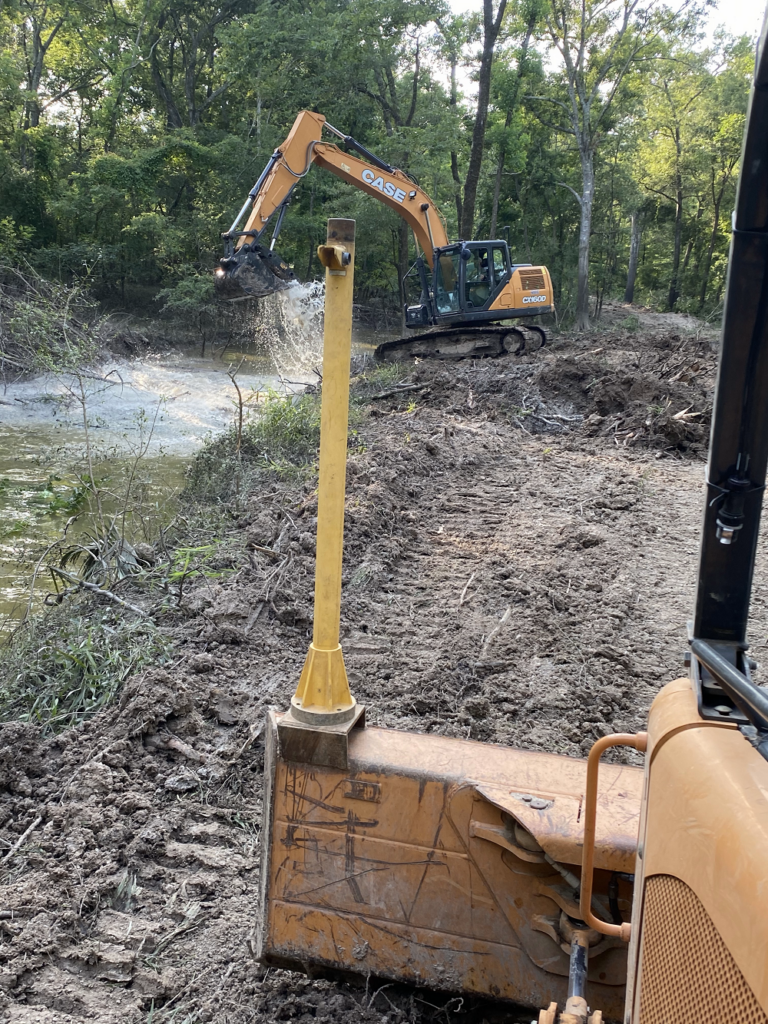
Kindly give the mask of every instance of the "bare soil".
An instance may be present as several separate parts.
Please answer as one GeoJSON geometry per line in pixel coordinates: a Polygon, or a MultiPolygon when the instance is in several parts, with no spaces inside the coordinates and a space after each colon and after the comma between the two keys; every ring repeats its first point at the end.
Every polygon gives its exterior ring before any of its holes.
{"type": "MultiPolygon", "coordinates": [[[[562,338],[535,356],[403,368],[403,384],[371,397],[349,462],[342,643],[353,689],[374,724],[583,756],[602,733],[640,729],[658,687],[684,672],[685,624],[692,611],[716,346],[711,333],[679,321],[639,313],[636,331],[610,325],[586,338],[562,338]]],[[[530,1020],[507,1008],[413,990],[363,981],[360,988],[266,969],[254,960],[262,780],[261,730],[266,708],[288,705],[310,640],[315,498],[312,486],[271,482],[252,497],[238,527],[234,572],[220,582],[203,581],[188,591],[185,616],[173,622],[179,641],[176,661],[128,681],[115,705],[73,731],[47,738],[32,724],[9,724],[0,729],[0,840],[8,852],[0,856],[0,1020],[30,1024],[101,1022],[386,1022],[530,1020]],[[36,823],[17,851],[11,848],[36,823]]],[[[758,658],[768,632],[762,562],[757,575],[753,637],[758,658]]]]}

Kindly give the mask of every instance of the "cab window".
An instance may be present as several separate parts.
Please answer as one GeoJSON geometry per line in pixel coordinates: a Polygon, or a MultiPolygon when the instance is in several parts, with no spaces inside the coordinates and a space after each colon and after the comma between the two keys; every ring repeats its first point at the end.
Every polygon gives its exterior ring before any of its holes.
{"type": "Polygon", "coordinates": [[[459,285],[460,255],[458,249],[451,252],[441,254],[438,258],[435,270],[435,301],[438,313],[445,314],[459,311],[459,285]]]}
{"type": "Polygon", "coordinates": [[[494,278],[494,282],[497,287],[507,279],[509,272],[507,252],[505,247],[495,245],[492,249],[492,259],[494,278]]]}
{"type": "Polygon", "coordinates": [[[491,278],[491,272],[488,258],[489,254],[487,247],[471,248],[466,268],[466,296],[468,304],[475,308],[481,308],[486,304],[490,295],[492,285],[491,278]]]}

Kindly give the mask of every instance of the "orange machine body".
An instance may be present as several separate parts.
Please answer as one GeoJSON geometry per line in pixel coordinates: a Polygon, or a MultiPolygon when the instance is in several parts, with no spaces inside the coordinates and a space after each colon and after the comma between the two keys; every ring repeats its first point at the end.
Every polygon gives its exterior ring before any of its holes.
{"type": "Polygon", "coordinates": [[[696,1024],[729,1020],[743,1024],[768,1024],[768,764],[732,723],[702,720],[689,679],[681,679],[667,685],[655,699],[649,717],[645,791],[637,863],[626,1024],[696,1024]]]}
{"type": "MultiPolygon", "coordinates": [[[[374,975],[450,991],[467,991],[533,1006],[565,998],[569,966],[568,918],[579,917],[573,883],[581,861],[586,761],[455,739],[365,727],[352,730],[346,770],[287,761],[279,752],[278,716],[271,716],[267,745],[263,885],[260,956],[268,962],[374,975]]],[[[609,764],[601,767],[595,858],[595,912],[610,920],[607,893],[610,880],[633,871],[643,775],[640,768],[609,764]]],[[[594,1004],[618,1018],[624,1006],[627,944],[596,935],[590,954],[590,987],[594,1004]]],[[[631,881],[619,881],[619,906],[628,920],[632,894],[631,881]]]]}
{"type": "Polygon", "coordinates": [[[488,307],[492,310],[504,311],[511,309],[519,309],[534,308],[548,311],[554,306],[553,287],[548,269],[543,266],[515,267],[510,277],[509,282],[488,307]]]}

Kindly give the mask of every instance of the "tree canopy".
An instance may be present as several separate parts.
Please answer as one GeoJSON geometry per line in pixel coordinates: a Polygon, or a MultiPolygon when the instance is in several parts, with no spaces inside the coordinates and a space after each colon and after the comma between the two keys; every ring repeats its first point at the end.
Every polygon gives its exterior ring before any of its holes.
{"type": "MultiPolygon", "coordinates": [[[[67,280],[87,277],[98,297],[127,305],[203,293],[226,230],[273,150],[284,139],[299,109],[310,108],[418,180],[444,212],[451,237],[508,236],[515,262],[546,263],[552,272],[560,315],[585,325],[606,296],[623,295],[634,250],[634,298],[665,308],[711,313],[721,300],[743,125],[753,64],[753,41],[721,34],[708,43],[695,29],[703,10],[692,3],[674,13],[655,0],[481,0],[476,14],[452,16],[445,0],[111,0],[8,0],[0,12],[0,257],[7,262],[23,256],[45,274],[67,280]]],[[[329,215],[358,218],[358,299],[395,307],[402,292],[399,281],[415,253],[406,229],[393,212],[316,168],[299,183],[277,247],[303,279],[320,273],[314,253],[329,215]]]]}

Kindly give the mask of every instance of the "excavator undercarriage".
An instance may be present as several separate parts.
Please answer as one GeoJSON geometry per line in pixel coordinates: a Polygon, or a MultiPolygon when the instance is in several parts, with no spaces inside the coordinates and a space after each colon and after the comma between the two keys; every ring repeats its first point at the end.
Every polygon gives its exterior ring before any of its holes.
{"type": "Polygon", "coordinates": [[[500,326],[489,324],[482,327],[465,327],[459,326],[427,330],[415,336],[401,338],[381,343],[375,350],[375,357],[381,361],[397,362],[406,358],[428,358],[453,359],[495,357],[507,354],[519,355],[536,353],[546,342],[546,332],[542,327],[535,325],[500,326]]]}

